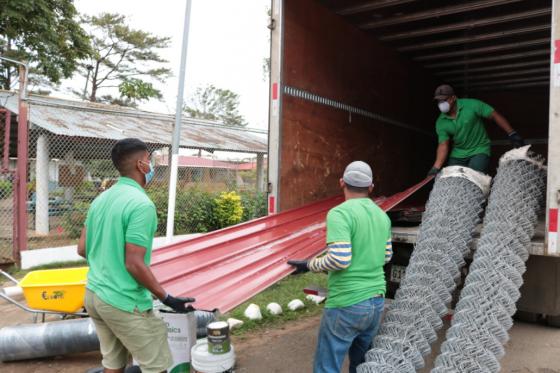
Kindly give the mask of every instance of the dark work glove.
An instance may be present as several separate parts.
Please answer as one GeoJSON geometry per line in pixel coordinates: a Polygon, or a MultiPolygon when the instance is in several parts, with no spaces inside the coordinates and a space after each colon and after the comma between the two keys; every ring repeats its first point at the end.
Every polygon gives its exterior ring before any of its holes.
{"type": "Polygon", "coordinates": [[[441,169],[436,167],[432,167],[429,171],[427,175],[427,176],[431,176],[436,175],[441,171],[441,169]]]}
{"type": "Polygon", "coordinates": [[[182,313],[187,312],[193,310],[193,307],[189,305],[190,306],[185,306],[186,303],[190,303],[195,302],[195,298],[181,297],[174,297],[169,294],[168,294],[162,302],[165,305],[173,309],[174,311],[182,313]]]}
{"type": "Polygon", "coordinates": [[[523,138],[515,131],[514,131],[510,133],[509,132],[508,137],[511,142],[513,146],[513,147],[517,148],[521,147],[525,145],[525,142],[523,138]]]}
{"type": "Polygon", "coordinates": [[[296,268],[296,274],[304,273],[309,271],[308,262],[307,260],[288,260],[288,264],[296,268]]]}

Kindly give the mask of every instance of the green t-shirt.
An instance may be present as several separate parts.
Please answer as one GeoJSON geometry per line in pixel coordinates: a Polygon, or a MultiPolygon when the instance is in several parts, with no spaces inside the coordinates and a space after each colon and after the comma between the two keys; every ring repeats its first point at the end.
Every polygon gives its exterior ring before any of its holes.
{"type": "Polygon", "coordinates": [[[328,298],[326,304],[326,308],[338,308],[353,305],[377,295],[384,295],[386,291],[386,282],[383,267],[385,263],[385,250],[387,241],[391,239],[391,222],[386,213],[369,198],[356,198],[350,199],[330,210],[327,216],[326,224],[327,228],[327,244],[337,242],[350,242],[352,246],[352,259],[349,267],[339,271],[328,272],[328,298]]]}
{"type": "Polygon", "coordinates": [[[86,256],[90,268],[88,275],[87,288],[91,290],[105,302],[123,311],[132,312],[136,309],[141,312],[152,309],[152,297],[150,292],[136,281],[125,267],[125,243],[130,243],[147,248],[144,260],[146,265],[150,265],[153,239],[157,226],[157,218],[155,206],[140,185],[130,178],[121,177],[115,185],[96,198],[92,203],[86,218],[86,256]]]}
{"type": "Polygon", "coordinates": [[[458,158],[467,158],[479,154],[483,154],[490,155],[490,140],[485,129],[483,119],[489,117],[495,111],[491,106],[479,100],[473,99],[458,99],[456,117],[452,118],[446,114],[441,113],[436,122],[436,131],[439,143],[452,139],[454,145],[449,157],[458,158]]]}

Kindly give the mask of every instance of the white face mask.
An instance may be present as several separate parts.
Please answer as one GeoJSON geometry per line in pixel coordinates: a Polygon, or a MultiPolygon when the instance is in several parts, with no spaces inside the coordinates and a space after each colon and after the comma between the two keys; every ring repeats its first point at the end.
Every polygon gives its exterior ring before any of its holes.
{"type": "Polygon", "coordinates": [[[442,101],[438,103],[439,110],[443,113],[448,113],[450,110],[450,106],[449,102],[445,101],[442,101]]]}

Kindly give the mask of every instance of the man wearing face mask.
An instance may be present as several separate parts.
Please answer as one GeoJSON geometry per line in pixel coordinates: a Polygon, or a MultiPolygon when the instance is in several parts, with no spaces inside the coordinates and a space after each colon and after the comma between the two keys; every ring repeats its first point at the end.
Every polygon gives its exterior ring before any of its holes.
{"type": "Polygon", "coordinates": [[[185,303],[194,302],[193,298],[180,298],[169,295],[158,282],[149,268],[151,258],[152,244],[157,225],[156,208],[144,190],[153,177],[154,172],[146,144],[139,139],[129,138],[118,141],[112,150],[111,156],[114,165],[120,174],[119,181],[92,201],[78,245],[78,253],[88,260],[89,270],[84,304],[95,325],[101,348],[103,371],[107,373],[119,373],[124,371],[130,353],[140,366],[142,373],[157,373],[165,371],[173,363],[167,339],[167,329],[163,321],[154,315],[152,309],[152,294],[177,312],[187,311],[185,303]]]}
{"type": "Polygon", "coordinates": [[[486,174],[490,158],[490,141],[485,128],[484,119],[491,119],[501,128],[505,131],[513,146],[519,147],[524,145],[524,139],[514,130],[506,119],[489,105],[477,99],[458,99],[450,85],[441,85],[436,89],[434,98],[437,102],[441,113],[436,122],[436,132],[438,136],[438,145],[435,163],[427,175],[435,175],[440,171],[449,156],[448,165],[451,166],[455,165],[468,167],[486,174]],[[454,142],[450,153],[450,142],[454,142]]]}

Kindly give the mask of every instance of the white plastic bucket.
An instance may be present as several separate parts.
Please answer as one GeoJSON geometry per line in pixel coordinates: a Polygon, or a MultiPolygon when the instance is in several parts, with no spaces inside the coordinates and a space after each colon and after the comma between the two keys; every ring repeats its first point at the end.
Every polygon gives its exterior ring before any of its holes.
{"type": "Polygon", "coordinates": [[[191,366],[194,370],[194,373],[228,373],[232,372],[235,364],[235,355],[233,345],[228,353],[220,354],[211,354],[208,350],[208,341],[205,339],[200,339],[191,350],[191,366]]]}

